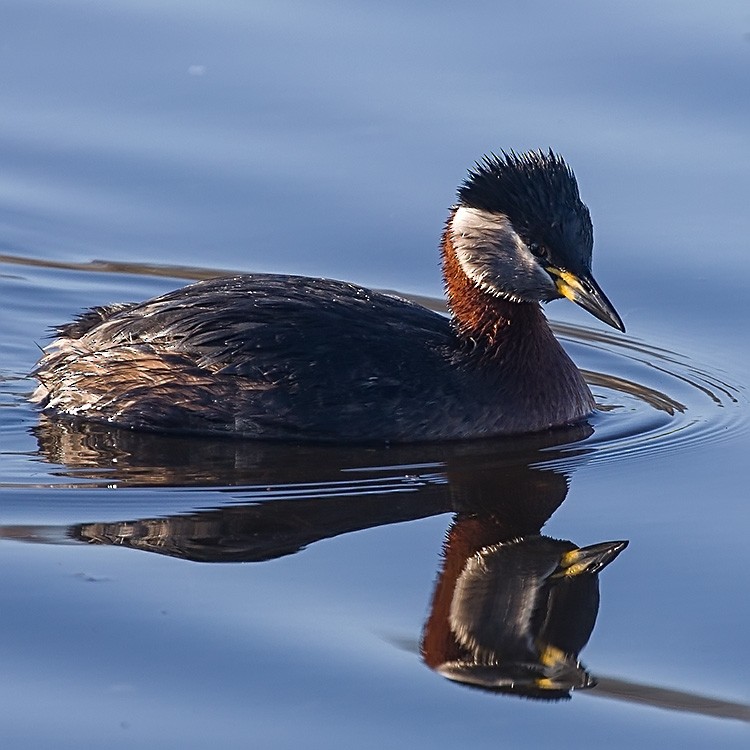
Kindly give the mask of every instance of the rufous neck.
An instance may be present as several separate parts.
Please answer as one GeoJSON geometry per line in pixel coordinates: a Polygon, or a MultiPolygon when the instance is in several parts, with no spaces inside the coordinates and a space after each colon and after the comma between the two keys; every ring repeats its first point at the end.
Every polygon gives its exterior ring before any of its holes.
{"type": "Polygon", "coordinates": [[[483,290],[467,276],[460,264],[451,240],[449,224],[442,236],[442,269],[448,304],[458,335],[489,353],[499,351],[507,339],[525,329],[533,329],[540,326],[546,329],[546,322],[538,304],[529,302],[514,302],[483,290]]]}

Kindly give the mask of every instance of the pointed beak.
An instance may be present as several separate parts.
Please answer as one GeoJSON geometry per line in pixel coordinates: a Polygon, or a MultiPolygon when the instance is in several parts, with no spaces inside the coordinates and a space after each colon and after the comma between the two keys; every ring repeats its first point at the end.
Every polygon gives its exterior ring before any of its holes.
{"type": "Polygon", "coordinates": [[[574,576],[583,573],[594,574],[599,572],[613,561],[628,545],[628,541],[621,541],[605,542],[573,550],[563,555],[558,570],[553,577],[574,576]]]}
{"type": "Polygon", "coordinates": [[[625,328],[623,322],[613,306],[591,275],[579,276],[572,273],[550,265],[546,270],[552,276],[559,293],[584,309],[603,322],[623,332],[625,328]]]}

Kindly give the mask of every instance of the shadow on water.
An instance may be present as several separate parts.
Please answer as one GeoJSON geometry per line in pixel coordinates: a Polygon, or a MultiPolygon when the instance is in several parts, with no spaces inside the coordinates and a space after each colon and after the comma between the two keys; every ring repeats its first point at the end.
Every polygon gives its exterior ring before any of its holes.
{"type": "Polygon", "coordinates": [[[89,479],[95,486],[164,487],[210,487],[228,500],[206,510],[160,515],[157,496],[153,515],[116,521],[89,520],[62,526],[0,526],[0,537],[25,542],[114,545],[205,563],[264,561],[295,553],[315,542],[355,531],[449,513],[453,515],[420,645],[421,660],[432,670],[454,682],[488,691],[547,700],[570,698],[573,691],[585,689],[604,697],[719,717],[750,720],[750,707],[702,696],[591,674],[578,660],[593,631],[599,607],[599,574],[628,544],[622,540],[582,546],[540,534],[543,526],[566,499],[574,461],[586,460],[585,440],[594,433],[591,424],[516,439],[447,444],[342,447],[169,437],[112,429],[107,426],[43,419],[35,430],[41,456],[77,482],[89,479]]]}

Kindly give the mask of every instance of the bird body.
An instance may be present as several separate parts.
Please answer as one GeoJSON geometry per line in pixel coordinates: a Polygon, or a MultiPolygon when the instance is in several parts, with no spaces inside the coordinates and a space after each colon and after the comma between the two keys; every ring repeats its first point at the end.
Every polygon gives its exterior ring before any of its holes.
{"type": "Polygon", "coordinates": [[[340,281],[292,276],[249,274],[200,282],[142,303],[95,308],[61,329],[34,371],[40,385],[33,398],[49,412],[139,429],[271,439],[338,441],[413,441],[459,439],[537,431],[578,421],[590,414],[595,404],[582,376],[553,335],[538,303],[566,295],[612,325],[623,328],[616,313],[590,276],[591,224],[569,167],[555,154],[532,153],[484,159],[459,191],[459,203],[451,212],[442,239],[443,272],[451,318],[399,298],[340,281]],[[526,203],[517,194],[525,185],[526,203]],[[549,203],[547,215],[538,204],[549,203]]]}

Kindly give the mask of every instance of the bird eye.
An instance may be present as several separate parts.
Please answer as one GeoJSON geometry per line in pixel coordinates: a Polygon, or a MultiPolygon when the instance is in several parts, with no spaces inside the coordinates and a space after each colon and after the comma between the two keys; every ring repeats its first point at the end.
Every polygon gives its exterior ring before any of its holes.
{"type": "Polygon", "coordinates": [[[541,258],[548,258],[548,250],[545,246],[538,243],[530,243],[528,246],[529,249],[534,256],[541,258]]]}

